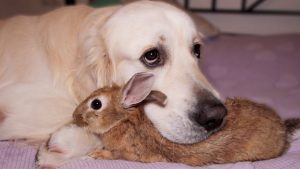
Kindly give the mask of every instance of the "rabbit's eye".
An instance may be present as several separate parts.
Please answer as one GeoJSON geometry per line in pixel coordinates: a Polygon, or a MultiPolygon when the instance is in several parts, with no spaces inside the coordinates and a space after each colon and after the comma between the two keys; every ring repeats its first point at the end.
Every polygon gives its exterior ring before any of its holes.
{"type": "Polygon", "coordinates": [[[91,108],[95,110],[99,110],[102,106],[102,104],[100,100],[98,99],[94,99],[91,103],[91,108]]]}

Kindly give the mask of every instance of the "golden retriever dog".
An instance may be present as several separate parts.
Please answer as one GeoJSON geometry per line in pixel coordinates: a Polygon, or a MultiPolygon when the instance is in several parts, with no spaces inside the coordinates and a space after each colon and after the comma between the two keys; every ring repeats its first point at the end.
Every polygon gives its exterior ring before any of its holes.
{"type": "MultiPolygon", "coordinates": [[[[45,140],[55,131],[72,120],[72,112],[79,103],[95,89],[107,85],[113,84],[122,85],[134,74],[140,72],[151,72],[156,76],[153,89],[161,91],[168,96],[168,104],[163,108],[151,103],[144,108],[147,116],[158,130],[162,136],[173,142],[186,144],[198,142],[206,138],[220,127],[226,114],[226,109],[219,99],[219,95],[206,78],[198,67],[198,62],[201,57],[201,33],[197,31],[191,18],[184,12],[176,7],[161,2],[141,1],[122,6],[117,6],[95,9],[84,6],[65,7],[40,16],[17,16],[1,22],[0,27],[0,140],[17,139],[26,139],[32,141],[45,140]]],[[[77,141],[88,147],[96,144],[94,139],[87,138],[85,132],[73,126],[64,137],[74,137],[74,145],[77,141]]]]}

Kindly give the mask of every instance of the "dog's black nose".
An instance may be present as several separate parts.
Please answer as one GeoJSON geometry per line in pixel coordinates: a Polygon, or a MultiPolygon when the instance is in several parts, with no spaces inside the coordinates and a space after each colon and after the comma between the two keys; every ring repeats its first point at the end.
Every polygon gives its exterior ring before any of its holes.
{"type": "Polygon", "coordinates": [[[227,113],[227,111],[224,105],[221,103],[211,102],[213,103],[207,103],[201,106],[200,110],[198,110],[198,111],[194,117],[194,120],[201,126],[205,128],[208,132],[218,128],[220,127],[223,121],[223,120],[227,113]]]}

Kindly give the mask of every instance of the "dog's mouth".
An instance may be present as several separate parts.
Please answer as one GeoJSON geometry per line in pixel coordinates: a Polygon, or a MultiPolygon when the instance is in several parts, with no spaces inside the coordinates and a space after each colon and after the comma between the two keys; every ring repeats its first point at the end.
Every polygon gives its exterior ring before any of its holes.
{"type": "Polygon", "coordinates": [[[186,130],[181,132],[182,131],[178,130],[176,131],[178,132],[174,133],[172,140],[177,143],[184,144],[191,144],[199,142],[206,139],[210,134],[202,127],[195,125],[191,124],[190,126],[187,126],[181,130],[186,130]],[[177,135],[177,139],[176,137],[177,135]],[[181,137],[178,137],[179,136],[181,137]]]}
{"type": "MultiPolygon", "coordinates": [[[[208,91],[204,89],[194,92],[197,96],[191,101],[186,101],[182,104],[178,106],[178,103],[181,103],[174,100],[177,104],[172,104],[171,100],[168,105],[170,107],[161,108],[154,105],[150,105],[145,107],[145,112],[147,116],[158,130],[159,130],[160,134],[170,141],[181,144],[191,144],[200,142],[204,140],[214,133],[220,130],[224,127],[227,111],[224,105],[215,97],[208,91]]],[[[181,100],[185,98],[180,98],[181,100]]]]}
{"type": "Polygon", "coordinates": [[[225,126],[226,120],[222,120],[221,124],[217,127],[211,130],[208,130],[206,129],[202,126],[197,125],[193,122],[189,120],[188,120],[185,122],[183,122],[181,117],[177,117],[179,118],[177,119],[182,121],[173,126],[177,130],[172,130],[172,132],[165,133],[161,133],[165,138],[173,142],[181,144],[192,144],[201,142],[208,138],[215,133],[216,133],[221,130],[225,126]]]}

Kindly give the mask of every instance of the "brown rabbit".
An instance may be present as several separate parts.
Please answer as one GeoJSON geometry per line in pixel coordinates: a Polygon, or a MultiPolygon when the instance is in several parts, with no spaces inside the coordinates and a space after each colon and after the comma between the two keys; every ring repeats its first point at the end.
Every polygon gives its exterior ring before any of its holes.
{"type": "MultiPolygon", "coordinates": [[[[241,99],[227,99],[225,104],[228,110],[225,124],[223,129],[210,136],[204,141],[194,144],[179,144],[171,142],[161,136],[150,121],[143,112],[143,106],[149,101],[156,101],[162,105],[166,103],[166,97],[160,92],[151,92],[151,88],[153,83],[153,75],[145,73],[137,74],[122,88],[115,86],[108,88],[99,89],[90,96],[75,110],[74,115],[75,123],[80,126],[84,126],[90,131],[99,135],[104,145],[104,149],[98,149],[90,153],[90,157],[104,159],[122,159],[146,162],[168,161],[169,162],[179,162],[191,165],[202,165],[214,163],[225,163],[241,161],[250,161],[268,159],[276,157],[285,152],[289,145],[289,134],[284,123],[274,110],[264,105],[241,99]]],[[[295,127],[299,122],[290,124],[289,128],[295,127]]]]}

